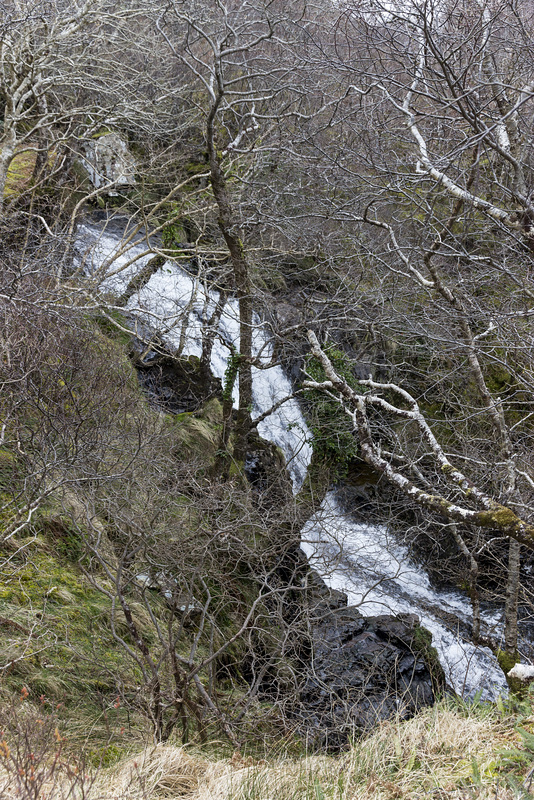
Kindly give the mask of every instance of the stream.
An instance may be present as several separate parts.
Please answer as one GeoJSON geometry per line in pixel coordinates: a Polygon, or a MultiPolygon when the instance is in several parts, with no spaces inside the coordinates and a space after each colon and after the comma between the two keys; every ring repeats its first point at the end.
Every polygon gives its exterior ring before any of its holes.
{"type": "MultiPolygon", "coordinates": [[[[326,497],[319,512],[309,520],[302,532],[302,547],[310,562],[330,587],[344,591],[351,605],[357,605],[363,615],[416,613],[431,633],[448,682],[460,696],[471,698],[478,692],[482,699],[492,699],[507,689],[505,678],[490,650],[470,644],[467,632],[472,620],[469,600],[460,592],[435,590],[425,571],[411,560],[406,548],[391,536],[386,526],[355,523],[332,490],[326,497]]],[[[218,300],[218,293],[210,290],[199,278],[169,261],[129,301],[125,310],[143,326],[162,331],[165,340],[174,348],[182,348],[182,355],[202,355],[202,324],[209,318],[218,300]]],[[[75,265],[81,267],[89,278],[103,270],[105,275],[101,290],[121,295],[129,281],[152,256],[146,253],[146,241],[138,241],[124,253],[117,255],[123,239],[124,223],[86,223],[78,226],[75,265]]],[[[311,437],[297,400],[292,397],[257,426],[260,435],[280,447],[284,451],[295,493],[302,486],[311,457],[311,437]]],[[[278,401],[292,394],[291,383],[280,365],[263,369],[253,368],[253,418],[257,417],[278,401]]],[[[238,301],[229,298],[224,308],[212,353],[211,370],[216,377],[223,379],[232,343],[239,350],[238,301]]],[[[254,333],[254,352],[266,366],[270,362],[271,348],[267,335],[257,318],[254,333]]],[[[502,629],[502,612],[484,611],[483,632],[499,640],[502,629]]],[[[233,399],[237,401],[236,385],[233,399]]]]}

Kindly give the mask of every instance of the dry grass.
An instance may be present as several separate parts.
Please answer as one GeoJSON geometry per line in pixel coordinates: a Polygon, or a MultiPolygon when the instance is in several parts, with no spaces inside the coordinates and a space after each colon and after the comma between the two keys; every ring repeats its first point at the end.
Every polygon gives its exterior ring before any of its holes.
{"type": "MultiPolygon", "coordinates": [[[[521,759],[522,739],[515,730],[513,718],[501,718],[496,711],[470,710],[439,705],[421,713],[409,721],[391,721],[380,726],[372,735],[356,743],[351,750],[338,757],[316,756],[259,761],[236,754],[232,758],[215,760],[183,748],[167,745],[151,747],[111,768],[88,771],[68,765],[66,752],[58,756],[62,740],[51,728],[52,739],[57,739],[55,755],[47,758],[53,751],[42,749],[42,756],[34,760],[33,743],[19,751],[18,760],[8,759],[0,751],[0,800],[151,800],[424,800],[511,800],[533,796],[521,788],[524,776],[534,762],[534,756],[521,759]],[[35,770],[40,786],[36,794],[36,781],[28,784],[27,775],[35,770]]],[[[7,737],[2,746],[10,745],[14,752],[14,742],[7,737]]],[[[523,719],[523,725],[529,728],[534,718],[523,719]]]]}
{"type": "Polygon", "coordinates": [[[255,762],[237,755],[227,760],[211,761],[173,746],[161,746],[150,749],[110,770],[101,772],[91,794],[91,799],[114,800],[175,800],[186,798],[190,800],[329,800],[413,800],[421,798],[460,800],[505,800],[530,795],[507,788],[507,774],[512,769],[527,771],[505,754],[521,746],[520,738],[511,725],[498,719],[497,715],[477,716],[441,707],[427,710],[408,722],[388,722],[341,757],[315,756],[299,759],[255,762]]]}
{"type": "Polygon", "coordinates": [[[408,798],[433,797],[440,798],[489,797],[503,799],[514,796],[501,788],[505,772],[510,768],[511,760],[503,754],[521,746],[520,737],[508,723],[504,723],[495,716],[466,715],[460,711],[436,707],[427,710],[407,722],[388,723],[382,726],[366,740],[356,746],[347,758],[351,784],[355,790],[347,794],[353,798],[408,798]]]}

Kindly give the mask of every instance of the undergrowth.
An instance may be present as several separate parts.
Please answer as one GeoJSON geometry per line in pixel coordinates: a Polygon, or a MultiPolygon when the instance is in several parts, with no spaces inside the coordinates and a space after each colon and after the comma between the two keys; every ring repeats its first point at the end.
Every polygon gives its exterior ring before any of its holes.
{"type": "Polygon", "coordinates": [[[16,699],[3,708],[0,730],[0,799],[63,800],[73,797],[88,800],[150,800],[188,798],[192,800],[379,800],[415,800],[422,797],[443,800],[512,800],[530,797],[534,765],[534,701],[465,704],[448,699],[406,721],[392,720],[382,723],[373,733],[353,743],[349,750],[338,756],[313,756],[289,757],[282,748],[276,755],[266,753],[264,758],[247,756],[244,751],[222,758],[216,742],[203,749],[169,745],[147,746],[140,752],[103,744],[101,748],[71,742],[64,733],[55,708],[42,697],[38,704],[32,703],[24,686],[16,699]]]}

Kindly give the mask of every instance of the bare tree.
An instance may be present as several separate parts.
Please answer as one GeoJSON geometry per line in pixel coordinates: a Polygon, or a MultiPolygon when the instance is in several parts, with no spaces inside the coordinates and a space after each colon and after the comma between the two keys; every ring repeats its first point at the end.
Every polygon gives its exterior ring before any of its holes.
{"type": "MultiPolygon", "coordinates": [[[[225,242],[232,267],[232,286],[239,300],[240,338],[239,349],[234,353],[239,381],[236,454],[238,458],[244,457],[246,436],[251,424],[252,382],[251,367],[254,359],[252,349],[254,288],[251,247],[243,237],[249,218],[250,207],[246,195],[253,183],[251,179],[255,172],[264,168],[265,160],[274,148],[282,120],[290,118],[295,100],[291,68],[294,63],[295,20],[302,19],[306,13],[305,3],[293,3],[282,9],[275,5],[246,1],[225,3],[213,10],[202,4],[174,2],[157,18],[156,26],[167,45],[171,58],[190,73],[192,98],[201,112],[211,188],[216,206],[216,221],[225,242]]],[[[228,438],[229,416],[226,425],[228,438]]]]}
{"type": "MultiPolygon", "coordinates": [[[[530,9],[513,3],[412,3],[399,5],[373,2],[342,7],[307,26],[300,49],[308,74],[321,75],[317,83],[321,101],[302,115],[291,145],[284,140],[277,161],[304,178],[286,188],[284,212],[276,218],[278,241],[298,241],[303,252],[313,256],[311,275],[326,274],[333,293],[307,294],[316,332],[328,330],[332,342],[347,343],[365,375],[358,401],[349,400],[363,456],[412,498],[467,527],[456,529],[459,550],[471,559],[497,535],[510,535],[506,593],[506,651],[516,652],[520,543],[530,543],[532,510],[530,318],[531,312],[531,109],[533,100],[530,9]],[[469,524],[487,529],[490,537],[471,548],[469,524]],[[313,204],[303,189],[313,185],[313,204]]],[[[259,202],[264,217],[273,221],[272,203],[282,195],[275,173],[260,179],[272,189],[259,202]]],[[[315,354],[326,351],[315,341],[315,354]]],[[[337,397],[342,384],[331,387],[337,397]]]]}

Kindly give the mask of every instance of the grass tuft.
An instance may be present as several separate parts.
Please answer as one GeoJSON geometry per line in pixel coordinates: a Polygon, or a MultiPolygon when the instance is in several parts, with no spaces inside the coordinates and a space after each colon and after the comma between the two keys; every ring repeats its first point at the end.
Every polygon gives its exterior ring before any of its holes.
{"type": "Polygon", "coordinates": [[[428,797],[437,800],[508,800],[530,796],[521,785],[530,764],[529,758],[514,758],[522,741],[510,718],[503,718],[493,709],[451,707],[444,703],[420,713],[408,721],[390,721],[383,724],[372,734],[354,744],[350,751],[338,757],[316,756],[293,759],[283,757],[258,761],[235,754],[232,758],[214,761],[170,745],[154,747],[124,761],[114,769],[101,771],[96,786],[102,799],[140,800],[147,798],[202,800],[421,800],[428,797]]]}

